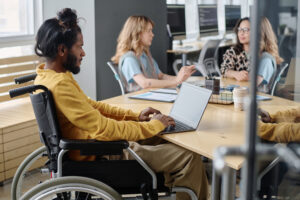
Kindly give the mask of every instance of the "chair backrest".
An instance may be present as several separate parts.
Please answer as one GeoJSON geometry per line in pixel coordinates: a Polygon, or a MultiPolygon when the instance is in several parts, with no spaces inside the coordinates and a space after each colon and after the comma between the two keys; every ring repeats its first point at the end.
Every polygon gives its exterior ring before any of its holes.
{"type": "Polygon", "coordinates": [[[112,71],[114,75],[114,76],[118,83],[120,87],[122,94],[123,96],[126,92],[127,93],[125,88],[126,88],[120,75],[118,71],[119,71],[117,64],[114,63],[110,61],[108,61],[107,64],[112,71]]]}
{"type": "Polygon", "coordinates": [[[283,35],[279,43],[278,47],[279,51],[279,55],[285,60],[285,62],[289,63],[292,57],[295,57],[296,47],[296,34],[292,34],[294,35],[283,35]]]}
{"type": "Polygon", "coordinates": [[[281,65],[282,66],[278,68],[277,71],[276,75],[274,79],[271,87],[270,88],[270,93],[273,97],[274,96],[275,90],[279,82],[282,77],[282,76],[288,68],[289,67],[288,63],[285,63],[281,65]]]}
{"type": "Polygon", "coordinates": [[[60,151],[59,144],[61,137],[62,137],[57,119],[56,110],[52,94],[49,90],[35,94],[30,94],[30,97],[38,126],[41,140],[46,147],[48,154],[49,162],[50,160],[49,166],[50,170],[56,172],[57,168],[57,157],[60,151]]]}
{"type": "Polygon", "coordinates": [[[30,97],[36,119],[38,125],[40,138],[41,141],[46,147],[48,155],[49,163],[47,164],[50,170],[56,172],[57,170],[57,157],[60,151],[59,144],[60,140],[62,136],[60,130],[57,118],[55,104],[53,99],[52,94],[45,86],[41,85],[31,85],[15,89],[8,91],[11,98],[30,93],[30,97]],[[38,90],[43,90],[39,93],[32,94],[38,90]]]}
{"type": "Polygon", "coordinates": [[[198,68],[202,68],[198,70],[205,76],[221,76],[221,73],[218,64],[218,54],[219,46],[223,39],[218,39],[214,40],[208,40],[205,44],[201,51],[199,56],[198,63],[199,64],[197,68],[200,67],[198,68]]]}

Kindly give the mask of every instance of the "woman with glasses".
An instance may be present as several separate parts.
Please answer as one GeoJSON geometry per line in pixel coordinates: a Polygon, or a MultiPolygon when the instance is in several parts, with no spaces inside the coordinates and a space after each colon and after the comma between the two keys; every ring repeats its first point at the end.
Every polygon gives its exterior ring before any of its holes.
{"type": "MultiPolygon", "coordinates": [[[[248,17],[239,20],[235,28],[235,32],[237,36],[237,44],[233,47],[226,51],[223,57],[223,62],[221,65],[221,71],[224,76],[237,79],[239,81],[247,81],[249,76],[248,77],[249,65],[249,58],[248,54],[249,52],[250,30],[250,22],[248,17]]],[[[266,17],[263,17],[261,21],[261,25],[260,29],[261,33],[260,48],[260,60],[259,64],[257,81],[258,89],[263,92],[268,92],[270,88],[271,81],[275,74],[278,65],[282,63],[283,59],[279,55],[278,50],[277,39],[271,25],[269,21],[266,17]]]]}
{"type": "Polygon", "coordinates": [[[185,66],[181,68],[177,76],[172,76],[162,73],[159,68],[155,60],[153,59],[149,49],[152,43],[154,35],[152,31],[154,23],[151,19],[145,16],[130,16],[125,23],[120,33],[118,38],[118,42],[116,52],[112,59],[113,62],[119,65],[119,69],[121,77],[126,84],[126,90],[130,92],[139,90],[143,88],[158,87],[174,87],[186,80],[190,75],[196,71],[194,66],[185,66]]]}
{"type": "Polygon", "coordinates": [[[239,20],[236,25],[234,29],[235,32],[237,37],[237,44],[231,47],[227,50],[223,56],[223,62],[221,65],[221,72],[225,77],[234,78],[239,81],[247,81],[248,79],[249,60],[248,55],[249,48],[250,34],[250,21],[248,17],[239,20]]]}

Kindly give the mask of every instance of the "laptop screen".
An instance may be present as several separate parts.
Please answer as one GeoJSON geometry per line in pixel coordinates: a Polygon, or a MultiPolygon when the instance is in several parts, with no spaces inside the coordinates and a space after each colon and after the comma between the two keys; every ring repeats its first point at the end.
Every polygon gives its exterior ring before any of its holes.
{"type": "Polygon", "coordinates": [[[196,129],[204,112],[207,105],[212,92],[212,91],[205,88],[200,87],[187,83],[183,83],[177,98],[174,104],[170,113],[170,116],[179,121],[195,129],[196,129]]]}

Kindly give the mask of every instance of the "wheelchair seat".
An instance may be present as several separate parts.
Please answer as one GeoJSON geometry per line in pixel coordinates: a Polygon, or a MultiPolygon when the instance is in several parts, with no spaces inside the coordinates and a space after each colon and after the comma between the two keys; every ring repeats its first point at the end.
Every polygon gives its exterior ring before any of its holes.
{"type": "MultiPolygon", "coordinates": [[[[110,160],[88,161],[75,161],[67,160],[63,162],[63,170],[62,176],[79,176],[92,178],[100,181],[110,186],[114,189],[121,194],[135,194],[140,193],[144,183],[148,190],[152,183],[152,177],[148,174],[146,170],[144,169],[134,160],[125,161],[121,160],[110,160]]],[[[170,192],[168,188],[164,186],[164,178],[162,173],[157,174],[158,184],[158,191],[163,192],[170,192]]]]}

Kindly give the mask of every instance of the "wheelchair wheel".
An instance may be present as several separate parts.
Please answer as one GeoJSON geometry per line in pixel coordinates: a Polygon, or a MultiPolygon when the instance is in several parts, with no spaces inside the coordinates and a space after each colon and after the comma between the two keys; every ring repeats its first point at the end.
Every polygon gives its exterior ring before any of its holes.
{"type": "Polygon", "coordinates": [[[75,200],[79,199],[94,200],[122,200],[121,196],[113,189],[107,185],[99,181],[92,179],[84,177],[74,176],[67,177],[62,177],[49,180],[36,186],[22,196],[21,200],[64,200],[75,200]]]}
{"type": "Polygon", "coordinates": [[[22,195],[23,194],[33,186],[38,184],[41,182],[50,178],[50,172],[49,175],[42,174],[39,169],[31,170],[31,167],[35,166],[35,164],[39,164],[37,160],[47,153],[46,148],[47,147],[43,146],[37,149],[25,158],[18,168],[13,178],[11,189],[11,200],[15,200],[19,199],[22,195]]]}

